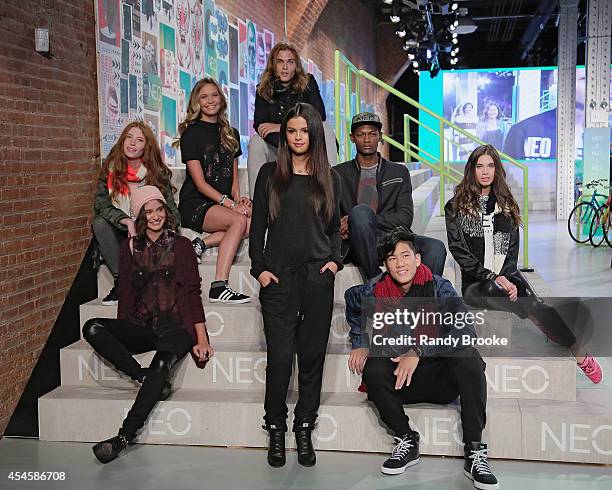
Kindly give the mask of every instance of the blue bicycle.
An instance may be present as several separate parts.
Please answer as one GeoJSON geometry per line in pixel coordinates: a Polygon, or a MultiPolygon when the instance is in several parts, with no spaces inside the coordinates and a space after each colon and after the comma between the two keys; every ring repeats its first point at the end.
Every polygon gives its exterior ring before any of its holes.
{"type": "Polygon", "coordinates": [[[591,224],[599,209],[607,200],[609,196],[596,192],[599,187],[608,188],[608,181],[604,179],[597,179],[586,184],[586,189],[594,189],[591,195],[580,194],[578,198],[578,202],[572,210],[568,219],[568,230],[571,237],[576,243],[586,243],[590,237],[591,224]]]}

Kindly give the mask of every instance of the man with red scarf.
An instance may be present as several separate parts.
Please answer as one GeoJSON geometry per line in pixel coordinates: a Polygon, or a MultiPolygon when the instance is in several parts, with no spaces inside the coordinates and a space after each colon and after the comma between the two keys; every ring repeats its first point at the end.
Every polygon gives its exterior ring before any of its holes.
{"type": "Polygon", "coordinates": [[[476,349],[451,340],[476,338],[473,324],[462,326],[452,325],[445,330],[441,325],[433,329],[434,336],[448,338],[449,342],[436,345],[421,341],[421,333],[428,332],[432,338],[432,327],[385,325],[386,333],[394,332],[395,340],[409,337],[413,340],[402,348],[378,348],[373,335],[371,340],[365,329],[370,317],[388,318],[381,310],[389,306],[399,309],[401,304],[422,304],[441,303],[457,312],[465,313],[465,306],[448,280],[432,274],[430,269],[421,262],[421,256],[414,244],[413,233],[400,226],[381,239],[378,248],[379,261],[386,266],[387,271],[375,277],[365,284],[348,289],[345,294],[347,319],[353,349],[349,359],[349,369],[362,375],[369,399],[374,403],[383,422],[394,432],[396,445],[391,455],[382,465],[381,471],[386,474],[399,474],[419,462],[419,433],[411,429],[403,404],[419,403],[450,404],[460,396],[465,461],[463,473],[473,481],[477,489],[498,489],[498,483],[487,462],[487,445],[480,440],[485,426],[487,393],[484,362],[476,349]],[[367,313],[373,303],[375,313],[367,313]]]}

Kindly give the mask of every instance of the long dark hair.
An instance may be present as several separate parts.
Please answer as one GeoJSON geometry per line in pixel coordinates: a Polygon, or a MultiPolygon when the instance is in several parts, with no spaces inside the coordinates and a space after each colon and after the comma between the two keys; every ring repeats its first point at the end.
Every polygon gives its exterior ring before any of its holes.
{"type": "Polygon", "coordinates": [[[475,171],[477,161],[483,155],[487,155],[491,157],[495,166],[495,171],[492,186],[492,190],[503,213],[505,214],[518,226],[521,222],[520,211],[517,203],[506,181],[506,173],[501,161],[499,154],[493,145],[482,145],[473,150],[469,157],[464,170],[464,176],[460,183],[456,186],[453,204],[455,211],[464,214],[477,214],[479,209],[479,198],[481,194],[481,187],[476,178],[475,171]]]}
{"type": "Polygon", "coordinates": [[[106,179],[106,177],[111,169],[113,174],[111,186],[113,193],[120,194],[127,186],[127,158],[124,152],[123,146],[128,133],[132,128],[136,127],[140,129],[144,136],[146,141],[142,158],[143,164],[147,170],[147,174],[145,180],[146,185],[152,185],[163,191],[171,185],[171,172],[164,162],[155,136],[148,125],[141,121],[135,121],[128,124],[123,130],[119,138],[112,148],[104,161],[99,174],[106,179]]]}
{"type": "Polygon", "coordinates": [[[296,63],[296,71],[294,76],[290,83],[292,90],[297,93],[303,93],[307,88],[309,79],[308,75],[304,69],[298,52],[296,47],[289,43],[279,42],[270,51],[264,72],[262,74],[260,82],[257,90],[259,95],[269,102],[273,100],[274,86],[274,82],[277,80],[275,70],[276,66],[277,56],[280,51],[290,51],[294,56],[296,63]]]}
{"type": "MultiPolygon", "coordinates": [[[[147,221],[145,206],[143,205],[140,210],[135,220],[135,225],[136,235],[139,240],[142,240],[146,238],[147,221]]],[[[166,214],[166,218],[164,223],[163,228],[164,229],[176,230],[176,222],[175,218],[172,214],[166,203],[159,201],[165,209],[166,214]]]]}
{"type": "Polygon", "coordinates": [[[272,179],[270,190],[270,201],[269,205],[271,222],[279,215],[281,198],[286,191],[293,177],[292,158],[293,154],[287,143],[287,125],[290,118],[302,117],[307,121],[309,141],[307,170],[313,178],[312,197],[314,209],[328,223],[333,215],[335,206],[332,172],[327,156],[323,126],[319,112],[312,105],[305,103],[298,103],[288,111],[283,120],[280,130],[280,141],[277,155],[276,166],[272,179]]]}

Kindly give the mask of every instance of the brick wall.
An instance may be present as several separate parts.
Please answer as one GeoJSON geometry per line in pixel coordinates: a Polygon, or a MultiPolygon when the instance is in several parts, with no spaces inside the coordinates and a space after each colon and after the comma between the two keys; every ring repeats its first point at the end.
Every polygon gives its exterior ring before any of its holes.
{"type": "Polygon", "coordinates": [[[94,10],[91,0],[3,0],[0,5],[0,434],[3,432],[66,296],[90,239],[89,226],[98,141],[97,97],[94,30],[94,10]],[[34,27],[50,27],[52,60],[34,52],[34,27]]]}
{"type": "MultiPolygon", "coordinates": [[[[0,434],[3,432],[66,296],[89,241],[93,188],[99,150],[94,11],[92,0],[1,0],[0,5],[0,434]],[[33,37],[36,26],[49,27],[53,59],[47,59],[35,53],[33,37]]],[[[376,64],[374,16],[368,3],[361,0],[289,0],[288,32],[290,40],[296,43],[305,57],[310,58],[323,70],[325,78],[333,78],[333,51],[337,46],[359,66],[375,72],[376,64]]],[[[217,0],[217,5],[233,16],[252,19],[260,27],[274,31],[278,41],[284,38],[283,0],[258,0],[255,9],[251,0],[217,0]]]]}
{"type": "Polygon", "coordinates": [[[402,41],[395,33],[397,27],[395,24],[388,23],[379,25],[376,34],[377,38],[375,55],[379,61],[377,68],[378,77],[387,83],[394,86],[399,78],[403,73],[409,63],[406,52],[402,48],[402,41]]]}
{"type": "MultiPolygon", "coordinates": [[[[287,28],[289,40],[298,47],[301,56],[305,59],[311,58],[322,71],[325,79],[334,79],[334,50],[339,49],[352,60],[355,65],[376,74],[376,34],[374,8],[370,3],[362,0],[287,0],[287,28]]],[[[274,31],[277,41],[284,39],[284,13],[282,0],[258,0],[256,9],[244,9],[250,2],[243,0],[217,0],[217,5],[228,13],[232,17],[249,18],[257,24],[258,29],[264,28],[274,31]]],[[[384,113],[384,102],[376,91],[364,83],[363,96],[374,102],[374,99],[381,104],[381,109],[384,113]]]]}

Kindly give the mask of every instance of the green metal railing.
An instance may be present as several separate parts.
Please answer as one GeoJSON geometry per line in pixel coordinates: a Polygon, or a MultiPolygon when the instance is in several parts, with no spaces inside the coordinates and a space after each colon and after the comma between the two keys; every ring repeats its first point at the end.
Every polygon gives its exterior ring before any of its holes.
{"type": "MultiPolygon", "coordinates": [[[[340,138],[344,125],[344,141],[340,149],[340,161],[347,160],[351,146],[350,137],[350,125],[353,115],[351,105],[351,97],[353,85],[356,99],[355,107],[359,113],[361,105],[361,79],[365,79],[386,92],[392,94],[410,105],[434,118],[436,127],[431,127],[408,114],[404,114],[403,125],[403,142],[399,142],[387,135],[383,135],[383,141],[403,152],[405,162],[416,161],[438,173],[440,179],[439,190],[439,212],[443,216],[447,183],[458,184],[463,177],[463,173],[450,166],[450,162],[446,161],[446,143],[464,149],[468,154],[471,150],[469,145],[484,145],[484,141],[435,113],[419,103],[366,71],[358,68],[339,51],[335,50],[335,126],[336,134],[340,138]],[[411,122],[437,136],[439,140],[439,156],[433,155],[412,142],[410,136],[411,122]],[[449,128],[454,134],[463,136],[469,143],[459,143],[445,134],[449,128]],[[344,100],[341,100],[342,64],[344,64],[345,85],[344,90],[344,100]],[[344,111],[341,111],[342,105],[344,102],[344,111]]],[[[525,269],[529,267],[528,254],[528,167],[502,152],[498,152],[504,162],[520,169],[523,174],[523,198],[522,213],[523,235],[523,265],[525,269]]]]}

